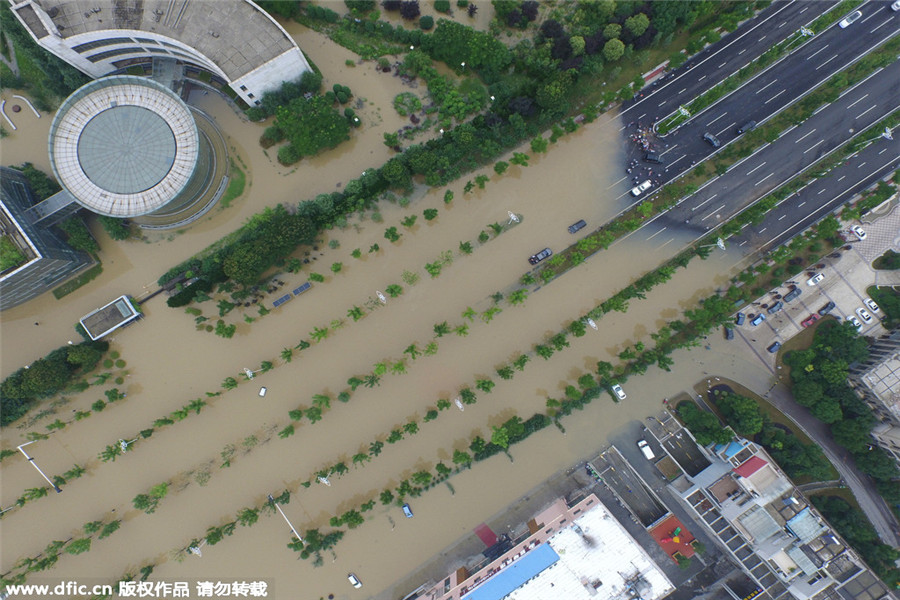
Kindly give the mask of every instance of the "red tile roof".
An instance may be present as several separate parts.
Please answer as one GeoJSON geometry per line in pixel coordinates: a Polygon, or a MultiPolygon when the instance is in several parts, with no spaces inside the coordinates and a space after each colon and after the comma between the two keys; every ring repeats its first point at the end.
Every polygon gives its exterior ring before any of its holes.
{"type": "Polygon", "coordinates": [[[732,470],[738,475],[744,477],[748,477],[760,469],[767,464],[767,461],[757,456],[753,456],[738,467],[732,470]]]}

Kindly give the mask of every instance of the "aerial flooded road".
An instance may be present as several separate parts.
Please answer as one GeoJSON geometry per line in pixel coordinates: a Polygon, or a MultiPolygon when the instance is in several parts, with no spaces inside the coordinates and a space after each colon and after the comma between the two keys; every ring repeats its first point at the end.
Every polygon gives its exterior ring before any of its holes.
{"type": "MultiPolygon", "coordinates": [[[[549,427],[503,454],[476,465],[413,500],[416,518],[407,521],[397,507],[378,505],[316,566],[285,547],[291,536],[277,512],[201,551],[202,557],[177,552],[215,526],[229,524],[241,508],[263,505],[266,495],[291,490],[292,499],[283,509],[298,529],[330,530],[328,521],[439,462],[452,466],[453,450],[465,450],[474,435],[490,438],[490,426],[545,410],[547,397],[561,398],[566,385],[640,341],[717,288],[726,286],[740,255],[730,249],[695,262],[622,313],[612,313],[547,361],[533,354],[533,347],[665,260],[690,239],[686,232],[667,247],[627,237],[534,293],[519,307],[503,299],[492,321],[462,317],[468,306],[482,314],[495,304],[490,295],[510,288],[529,268],[527,257],[545,247],[560,251],[576,240],[565,228],[583,218],[591,231],[615,215],[630,202],[623,182],[618,118],[607,114],[499,177],[488,167],[486,189],[463,194],[465,179],[449,186],[456,198],[445,206],[444,189],[416,190],[408,207],[384,202],[364,216],[350,216],[348,228],[325,232],[301,274],[281,273],[287,291],[306,281],[310,271],[327,274],[325,281],[261,319],[255,307],[237,309],[224,318],[238,327],[231,341],[195,328],[194,316],[166,306],[163,294],[144,304],[145,319],[112,335],[112,347],[127,364],[106,370],[125,383],[96,385],[55,408],[55,414],[4,431],[3,448],[13,448],[58,417],[69,425],[30,447],[44,471],[57,475],[80,463],[88,473],[65,486],[64,492],[37,499],[3,517],[1,572],[8,572],[21,558],[37,556],[51,541],[80,537],[83,523],[122,519],[121,529],[79,556],[62,555],[53,569],[28,580],[37,583],[90,577],[106,583],[153,563],[153,580],[267,580],[278,598],[352,597],[345,574],[356,571],[370,595],[384,589],[544,479],[597,449],[614,429],[658,410],[661,399],[691,386],[703,370],[744,360],[725,352],[678,352],[673,374],[654,369],[627,382],[628,400],[616,404],[604,394],[560,429],[549,427]],[[411,343],[421,349],[435,340],[437,353],[405,360],[405,374],[385,374],[378,386],[358,388],[345,405],[336,399],[349,378],[371,372],[376,362],[400,362],[411,343]],[[115,461],[103,463],[96,457],[105,446],[128,440],[197,397],[209,402],[202,411],[155,432],[115,461]],[[462,413],[453,406],[433,422],[422,422],[428,408],[487,377],[497,385],[462,413]],[[314,394],[327,394],[332,400],[320,423],[298,422],[295,435],[280,439],[291,409],[310,407],[314,394]],[[351,465],[352,457],[413,419],[420,428],[359,467],[351,465]],[[170,488],[150,516],[132,507],[132,498],[165,480],[170,488]],[[86,410],[112,386],[128,397],[76,423],[71,413],[86,410]],[[294,348],[317,327],[329,327],[329,336],[285,362],[279,358],[284,348],[294,348]],[[225,392],[221,383],[246,368],[258,370],[262,361],[272,361],[276,368],[225,392]],[[349,473],[306,489],[299,485],[339,460],[350,465],[349,473]],[[476,239],[492,223],[506,224],[509,211],[521,216],[521,223],[479,246],[476,239]],[[505,382],[494,371],[524,353],[533,356],[524,370],[505,382]],[[423,266],[450,250],[454,260],[434,279],[423,266]],[[403,285],[404,293],[380,306],[373,295],[391,284],[403,285]],[[469,327],[435,339],[434,324],[469,327]],[[404,235],[393,244],[382,235],[392,225],[404,235]],[[355,305],[369,313],[356,323],[346,313],[355,305]],[[401,218],[420,215],[413,228],[401,227],[401,218]],[[465,240],[476,246],[471,256],[457,250],[465,240]],[[419,274],[414,286],[403,281],[404,270],[419,274]],[[440,214],[431,222],[420,217],[428,207],[440,214]],[[333,262],[343,262],[340,274],[329,273],[333,262]]],[[[345,68],[352,54],[295,24],[291,29],[320,68],[366,101],[358,112],[364,124],[349,143],[288,169],[279,165],[256,144],[264,126],[244,121],[216,95],[193,98],[198,106],[215,117],[237,162],[248,172],[246,195],[180,233],[149,233],[145,241],[112,242],[96,227],[105,272],[98,279],[60,301],[49,294],[2,314],[2,372],[4,376],[74,338],[73,324],[83,315],[125,292],[140,297],[154,290],[157,276],[232,230],[266,206],[299,201],[333,189],[392,156],[381,135],[403,125],[390,104],[394,95],[410,88],[367,63],[345,68]]],[[[4,142],[5,155],[38,164],[50,117],[28,123],[4,142]]],[[[0,500],[4,508],[42,481],[22,456],[5,459],[0,500]]],[[[214,323],[218,316],[213,301],[197,305],[214,323]]],[[[742,366],[762,380],[768,375],[749,364],[742,366]]]]}

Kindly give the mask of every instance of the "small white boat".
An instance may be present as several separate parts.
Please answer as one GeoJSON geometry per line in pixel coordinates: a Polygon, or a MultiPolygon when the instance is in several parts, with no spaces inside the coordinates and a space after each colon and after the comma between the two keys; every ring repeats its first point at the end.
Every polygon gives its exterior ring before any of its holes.
{"type": "Polygon", "coordinates": [[[587,319],[587,324],[593,329],[598,331],[598,327],[594,320],[590,318],[587,319]]]}
{"type": "Polygon", "coordinates": [[[384,294],[380,291],[376,291],[376,295],[380,301],[384,304],[386,304],[386,298],[384,294]]]}
{"type": "Polygon", "coordinates": [[[331,486],[331,484],[327,477],[320,477],[322,476],[318,477],[318,481],[319,481],[327,486],[331,486]]]}
{"type": "Polygon", "coordinates": [[[459,396],[454,401],[460,411],[464,411],[464,406],[459,396]]]}

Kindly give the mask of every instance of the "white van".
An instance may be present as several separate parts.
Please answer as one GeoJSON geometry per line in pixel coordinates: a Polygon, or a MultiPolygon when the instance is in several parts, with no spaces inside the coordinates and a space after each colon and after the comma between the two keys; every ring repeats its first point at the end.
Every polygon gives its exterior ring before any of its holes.
{"type": "Polygon", "coordinates": [[[647,460],[651,460],[655,458],[655,456],[652,450],[649,445],[646,441],[642,439],[638,442],[638,446],[641,451],[647,460]]]}

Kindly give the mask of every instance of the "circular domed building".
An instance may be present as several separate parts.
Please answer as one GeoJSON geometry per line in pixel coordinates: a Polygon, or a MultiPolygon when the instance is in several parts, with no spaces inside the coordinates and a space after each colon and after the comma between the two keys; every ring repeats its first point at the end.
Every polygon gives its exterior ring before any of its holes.
{"type": "Polygon", "coordinates": [[[212,203],[211,187],[217,164],[223,162],[208,134],[211,123],[204,123],[205,132],[199,128],[193,112],[175,93],[157,82],[143,77],[120,75],[95,80],[78,89],[62,103],[53,120],[49,135],[50,162],[57,179],[81,206],[101,215],[132,219],[143,226],[170,227],[186,223],[203,213],[212,203]]]}

